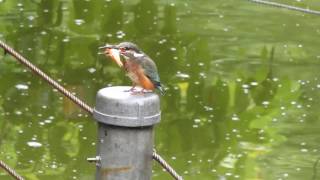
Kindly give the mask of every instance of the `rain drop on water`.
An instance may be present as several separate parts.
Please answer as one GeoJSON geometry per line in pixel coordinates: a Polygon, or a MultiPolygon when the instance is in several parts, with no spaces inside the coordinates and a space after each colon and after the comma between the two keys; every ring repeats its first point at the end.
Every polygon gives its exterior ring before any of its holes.
{"type": "Polygon", "coordinates": [[[31,141],[27,142],[27,144],[28,146],[37,148],[42,146],[42,144],[38,142],[34,141],[31,141]]]}
{"type": "Polygon", "coordinates": [[[86,22],[82,19],[75,19],[74,21],[76,25],[80,26],[81,25],[85,23],[86,22]]]}
{"type": "Polygon", "coordinates": [[[21,84],[17,84],[15,87],[19,90],[27,90],[29,87],[27,85],[21,84]]]}

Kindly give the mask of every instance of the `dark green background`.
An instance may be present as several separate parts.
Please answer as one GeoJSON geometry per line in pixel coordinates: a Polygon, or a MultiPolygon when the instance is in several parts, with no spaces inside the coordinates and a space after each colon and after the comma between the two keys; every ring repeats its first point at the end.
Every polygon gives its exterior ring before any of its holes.
{"type": "MultiPolygon", "coordinates": [[[[314,164],[320,156],[319,149],[320,131],[319,112],[320,90],[320,53],[319,48],[320,20],[319,16],[254,4],[246,0],[160,0],[137,0],[131,1],[103,0],[34,0],[30,1],[14,0],[0,0],[0,39],[6,42],[89,104],[94,105],[96,92],[101,88],[112,85],[130,85],[130,81],[117,66],[105,57],[97,55],[98,47],[107,43],[117,43],[123,41],[131,41],[136,43],[157,63],[162,82],[168,88],[166,96],[161,97],[162,121],[156,128],[156,149],[186,180],[239,179],[243,180],[312,179],[317,168],[314,164]]],[[[94,121],[70,102],[19,64],[11,56],[0,54],[0,159],[16,169],[22,175],[30,180],[78,179],[85,180],[94,178],[95,166],[86,162],[85,158],[95,156],[96,140],[96,125],[94,121]],[[30,142],[38,142],[41,147],[30,146],[30,142]]],[[[320,4],[317,0],[293,1],[282,1],[277,2],[288,3],[295,6],[320,10],[320,4]]],[[[154,162],[153,180],[172,179],[154,162]]],[[[0,179],[11,179],[5,172],[0,170],[0,179]]]]}

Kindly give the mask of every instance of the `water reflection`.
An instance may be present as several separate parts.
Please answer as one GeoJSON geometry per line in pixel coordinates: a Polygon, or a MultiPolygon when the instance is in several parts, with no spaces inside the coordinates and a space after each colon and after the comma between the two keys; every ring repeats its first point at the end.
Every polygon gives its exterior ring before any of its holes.
{"type": "MultiPolygon", "coordinates": [[[[104,86],[128,84],[128,80],[112,62],[97,54],[97,47],[105,43],[115,43],[126,40],[138,43],[141,48],[156,61],[163,82],[168,89],[166,96],[162,97],[162,123],[157,126],[156,139],[158,151],[187,179],[303,179],[312,175],[313,165],[318,155],[319,148],[317,142],[318,123],[319,79],[318,74],[316,36],[308,36],[315,31],[316,18],[304,18],[294,13],[259,7],[241,1],[219,2],[205,1],[201,3],[186,1],[169,2],[141,0],[134,2],[116,0],[108,1],[58,1],[50,2],[41,0],[32,2],[8,1],[0,1],[1,19],[2,23],[0,36],[65,86],[90,104],[94,104],[95,92],[104,86]]],[[[0,156],[24,175],[41,179],[93,179],[95,167],[83,160],[95,154],[96,128],[95,123],[86,114],[11,59],[13,58],[0,54],[0,60],[0,156]]],[[[154,179],[168,179],[168,174],[155,165],[154,170],[154,179]]]]}

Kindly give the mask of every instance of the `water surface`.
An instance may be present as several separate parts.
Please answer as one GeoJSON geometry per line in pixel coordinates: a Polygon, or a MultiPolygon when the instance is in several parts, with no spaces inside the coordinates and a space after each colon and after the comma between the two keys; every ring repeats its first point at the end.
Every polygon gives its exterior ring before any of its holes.
{"type": "MultiPolygon", "coordinates": [[[[100,45],[125,41],[135,42],[157,63],[162,82],[168,88],[166,96],[161,97],[162,121],[156,128],[156,149],[185,179],[218,180],[231,179],[315,179],[318,168],[316,163],[319,158],[319,133],[320,69],[319,37],[320,31],[319,16],[312,15],[254,4],[244,0],[160,1],[144,0],[128,1],[109,0],[37,1],[0,0],[0,38],[6,42],[89,104],[94,105],[96,92],[103,87],[115,85],[129,85],[130,81],[116,65],[104,57],[97,54],[97,49],[100,45]]],[[[96,124],[89,116],[19,64],[11,56],[0,54],[0,158],[14,168],[27,179],[94,179],[95,167],[84,160],[95,155],[96,141],[96,124]]],[[[316,0],[294,1],[277,1],[301,7],[320,10],[320,5],[316,0]]],[[[153,180],[172,179],[154,162],[153,180]]],[[[0,170],[0,179],[11,179],[6,173],[0,170]]]]}

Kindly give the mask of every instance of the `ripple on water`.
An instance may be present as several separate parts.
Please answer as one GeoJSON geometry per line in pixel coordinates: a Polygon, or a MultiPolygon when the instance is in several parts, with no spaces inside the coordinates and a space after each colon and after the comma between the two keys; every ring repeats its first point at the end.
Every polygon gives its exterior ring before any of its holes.
{"type": "Polygon", "coordinates": [[[92,74],[92,73],[96,72],[96,69],[91,67],[91,68],[88,69],[88,72],[92,74]]]}
{"type": "Polygon", "coordinates": [[[179,71],[176,73],[176,76],[179,78],[186,79],[190,78],[190,75],[185,73],[183,73],[179,71]]]}
{"type": "Polygon", "coordinates": [[[17,84],[15,87],[19,90],[28,90],[29,89],[28,85],[22,84],[17,84]]]}
{"type": "Polygon", "coordinates": [[[79,26],[85,23],[86,22],[82,19],[76,19],[75,18],[74,23],[79,26]]]}
{"type": "Polygon", "coordinates": [[[27,145],[31,147],[37,148],[42,146],[42,144],[38,142],[34,141],[30,141],[26,143],[28,144],[27,145]]]}
{"type": "Polygon", "coordinates": [[[122,39],[126,34],[122,31],[120,31],[122,30],[118,31],[117,30],[116,35],[118,39],[122,39]]]}

